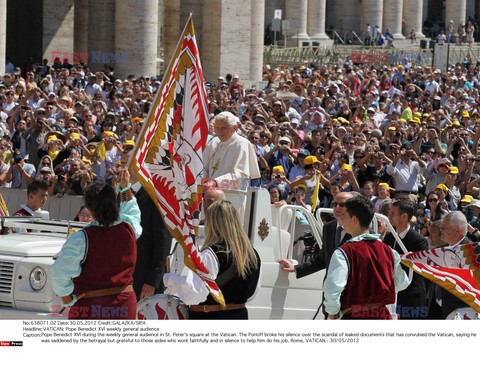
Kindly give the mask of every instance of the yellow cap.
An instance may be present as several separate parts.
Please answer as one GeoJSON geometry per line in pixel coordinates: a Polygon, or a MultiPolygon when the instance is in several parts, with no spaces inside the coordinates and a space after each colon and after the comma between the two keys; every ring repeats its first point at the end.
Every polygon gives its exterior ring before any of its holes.
{"type": "Polygon", "coordinates": [[[285,173],[284,170],[283,166],[279,165],[278,166],[274,166],[272,170],[272,173],[285,173]]]}
{"type": "Polygon", "coordinates": [[[396,131],[397,128],[395,126],[391,126],[387,129],[391,131],[396,131]]]}
{"type": "Polygon", "coordinates": [[[460,122],[458,120],[454,120],[452,123],[452,126],[461,126],[460,122]]]}
{"type": "Polygon", "coordinates": [[[352,166],[348,164],[342,164],[341,169],[345,170],[352,171],[352,166]]]}
{"type": "Polygon", "coordinates": [[[421,118],[422,114],[420,112],[417,112],[413,113],[413,118],[419,118],[417,119],[421,118]]]}
{"type": "Polygon", "coordinates": [[[135,146],[135,142],[132,140],[126,140],[125,143],[126,146],[135,146]]]}
{"type": "Polygon", "coordinates": [[[454,166],[450,166],[449,169],[448,168],[450,174],[454,174],[455,175],[459,174],[459,170],[458,167],[454,166]]]}
{"type": "Polygon", "coordinates": [[[297,189],[302,189],[305,193],[306,191],[307,190],[305,185],[304,184],[300,184],[295,187],[297,189]]]}
{"type": "Polygon", "coordinates": [[[114,137],[114,133],[111,131],[105,131],[104,133],[103,131],[103,136],[106,137],[114,137]]]}
{"type": "Polygon", "coordinates": [[[401,118],[397,120],[399,121],[397,122],[401,123],[406,124],[407,122],[405,119],[401,118]]]}
{"type": "Polygon", "coordinates": [[[473,196],[469,195],[465,195],[461,200],[461,202],[467,203],[471,203],[474,199],[473,196]]]}
{"type": "Polygon", "coordinates": [[[85,157],[83,157],[82,160],[84,163],[92,164],[92,161],[85,157]]]}
{"type": "Polygon", "coordinates": [[[77,133],[74,132],[70,134],[70,139],[80,139],[80,135],[81,134],[77,133]]]}
{"type": "Polygon", "coordinates": [[[422,124],[421,123],[421,119],[420,121],[419,117],[412,117],[414,118],[410,119],[410,123],[422,124]]]}
{"type": "Polygon", "coordinates": [[[52,135],[48,136],[47,142],[57,141],[58,139],[56,135],[52,135]]]}
{"type": "Polygon", "coordinates": [[[319,162],[316,156],[315,156],[309,155],[311,156],[307,156],[304,160],[304,164],[307,165],[312,165],[318,162],[319,162]]]}
{"type": "Polygon", "coordinates": [[[388,190],[390,190],[389,184],[387,183],[386,183],[382,182],[384,183],[379,183],[378,186],[378,188],[384,188],[388,190]]]}
{"type": "Polygon", "coordinates": [[[136,117],[130,120],[133,122],[138,122],[143,121],[143,119],[139,117],[136,117]]]}
{"type": "Polygon", "coordinates": [[[469,118],[470,117],[470,113],[469,115],[468,111],[463,111],[462,113],[462,117],[466,117],[469,118]]]}
{"type": "Polygon", "coordinates": [[[446,193],[448,193],[448,187],[444,184],[442,183],[438,185],[437,186],[435,189],[439,189],[445,192],[446,193]]]}

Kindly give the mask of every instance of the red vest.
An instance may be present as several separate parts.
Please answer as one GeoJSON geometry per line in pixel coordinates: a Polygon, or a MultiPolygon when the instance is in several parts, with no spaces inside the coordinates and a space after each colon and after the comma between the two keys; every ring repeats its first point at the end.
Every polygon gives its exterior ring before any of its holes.
{"type": "Polygon", "coordinates": [[[25,217],[32,216],[27,210],[22,207],[18,211],[13,214],[13,216],[25,217]]]}
{"type": "MultiPolygon", "coordinates": [[[[33,215],[24,208],[23,207],[18,210],[18,211],[13,214],[13,216],[24,217],[30,217],[33,215]]],[[[32,232],[32,229],[26,229],[27,234],[28,233],[32,232]]]]}
{"type": "Polygon", "coordinates": [[[73,279],[74,285],[74,293],[78,294],[83,292],[101,289],[105,289],[129,285],[133,283],[133,276],[136,260],[136,238],[133,229],[129,224],[123,222],[119,224],[111,227],[104,227],[94,226],[81,230],[85,233],[86,239],[86,253],[84,261],[82,264],[82,271],[80,275],[73,279]]]}
{"type": "Polygon", "coordinates": [[[349,267],[349,274],[347,283],[341,297],[341,311],[354,306],[363,306],[371,304],[393,304],[395,300],[394,269],[394,257],[391,248],[380,241],[376,240],[374,241],[368,241],[350,242],[343,244],[340,248],[346,256],[349,267]]]}

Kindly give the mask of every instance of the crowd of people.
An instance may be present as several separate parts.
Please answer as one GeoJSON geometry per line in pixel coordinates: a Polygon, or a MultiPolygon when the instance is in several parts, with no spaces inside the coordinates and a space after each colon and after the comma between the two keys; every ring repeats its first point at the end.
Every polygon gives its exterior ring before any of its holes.
{"type": "MultiPolygon", "coordinates": [[[[341,64],[316,66],[307,62],[296,67],[280,66],[273,68],[267,65],[263,69],[264,88],[257,89],[244,86],[238,75],[227,75],[206,83],[209,102],[210,123],[208,156],[204,161],[206,177],[231,184],[268,188],[274,204],[293,203],[312,211],[321,207],[339,208],[343,202],[334,199],[343,193],[360,193],[372,202],[376,212],[387,214],[405,215],[408,227],[429,239],[431,247],[449,243],[443,234],[447,228],[439,223],[444,217],[457,212],[465,218],[465,225],[456,220],[450,223],[461,229],[462,238],[480,239],[480,183],[480,158],[478,151],[480,113],[479,104],[480,64],[467,63],[451,65],[444,71],[425,66],[383,65],[362,65],[346,60],[341,64]],[[396,201],[411,203],[411,208],[396,209],[396,201]],[[228,151],[234,140],[237,151],[228,151]]],[[[48,196],[82,195],[89,185],[96,182],[118,184],[123,154],[132,150],[160,82],[155,78],[130,76],[124,80],[116,79],[112,70],[92,73],[87,66],[43,63],[22,71],[16,68],[13,73],[3,75],[0,87],[0,186],[25,189],[34,180],[46,183],[48,196]]],[[[297,221],[304,224],[306,219],[297,211],[297,221]]],[[[385,228],[381,229],[382,239],[388,235],[385,228]]]]}

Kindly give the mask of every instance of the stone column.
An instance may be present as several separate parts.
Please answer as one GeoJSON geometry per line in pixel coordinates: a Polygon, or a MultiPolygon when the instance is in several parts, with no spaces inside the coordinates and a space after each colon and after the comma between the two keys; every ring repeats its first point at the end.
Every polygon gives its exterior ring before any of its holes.
{"type": "Polygon", "coordinates": [[[454,29],[453,34],[456,40],[458,34],[458,26],[462,23],[466,26],[466,8],[467,4],[466,0],[446,0],[445,24],[448,25],[451,20],[453,20],[454,29]]]}
{"type": "Polygon", "coordinates": [[[102,61],[103,55],[107,54],[107,56],[115,51],[115,0],[94,0],[89,1],[88,14],[88,41],[89,65],[92,71],[104,70],[104,62],[102,61]]]}
{"type": "Polygon", "coordinates": [[[6,33],[7,11],[7,0],[0,0],[0,75],[6,74],[5,73],[6,48],[6,33]]]}
{"type": "Polygon", "coordinates": [[[362,30],[367,30],[367,24],[370,24],[372,31],[375,26],[379,25],[378,26],[380,31],[382,31],[383,5],[383,0],[363,0],[362,5],[363,5],[362,10],[363,18],[362,26],[362,30]]]}
{"type": "Polygon", "coordinates": [[[307,31],[307,22],[308,4],[308,0],[286,0],[286,18],[289,22],[290,27],[287,34],[288,42],[292,45],[301,45],[302,41],[310,40],[307,31]]]}
{"type": "Polygon", "coordinates": [[[423,0],[403,0],[403,19],[405,20],[404,33],[405,36],[409,37],[412,28],[414,28],[416,32],[416,37],[418,41],[421,38],[425,38],[425,36],[422,32],[423,24],[423,0]]]}
{"type": "Polygon", "coordinates": [[[42,58],[52,62],[55,56],[60,57],[62,61],[66,58],[73,64],[73,58],[74,42],[72,30],[74,25],[74,4],[73,0],[43,0],[43,40],[42,44],[43,54],[42,58]]]}
{"type": "Polygon", "coordinates": [[[165,12],[165,29],[164,59],[165,65],[166,69],[173,53],[177,45],[183,26],[180,25],[180,0],[166,0],[165,3],[164,14],[165,12]]]}
{"type": "Polygon", "coordinates": [[[89,0],[74,0],[74,51],[78,53],[88,53],[88,12],[89,0]]]}
{"type": "Polygon", "coordinates": [[[164,59],[164,46],[165,14],[164,12],[165,8],[164,4],[166,0],[158,0],[158,20],[157,43],[157,75],[161,75],[164,71],[166,67],[164,59]]]}
{"type": "Polygon", "coordinates": [[[384,33],[387,28],[389,28],[391,32],[394,39],[405,39],[402,33],[402,24],[403,4],[403,0],[384,0],[383,11],[383,27],[382,32],[384,33]]]}
{"type": "Polygon", "coordinates": [[[262,81],[263,58],[264,38],[265,27],[264,23],[265,15],[265,0],[251,0],[251,30],[250,65],[250,70],[249,79],[252,81],[262,81]]]}
{"type": "Polygon", "coordinates": [[[115,65],[116,73],[120,78],[124,78],[129,74],[134,74],[137,78],[143,75],[151,76],[156,75],[158,24],[158,0],[144,0],[140,2],[133,0],[123,0],[116,3],[115,20],[115,54],[120,56],[118,63],[115,65]]]}
{"type": "Polygon", "coordinates": [[[250,74],[251,24],[251,2],[240,1],[236,0],[203,0],[203,34],[201,35],[203,39],[203,49],[200,55],[204,74],[207,80],[212,81],[216,81],[219,75],[225,76],[227,73],[238,74],[241,80],[249,80],[250,74]]]}
{"type": "Polygon", "coordinates": [[[326,0],[308,0],[307,25],[307,32],[311,40],[325,40],[329,39],[325,32],[326,10],[326,0]]]}

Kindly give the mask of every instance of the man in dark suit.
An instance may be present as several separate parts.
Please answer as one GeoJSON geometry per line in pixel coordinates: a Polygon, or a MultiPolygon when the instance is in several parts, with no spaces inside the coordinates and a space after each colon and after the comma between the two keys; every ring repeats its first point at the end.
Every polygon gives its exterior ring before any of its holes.
{"type": "MultiPolygon", "coordinates": [[[[165,224],[161,214],[146,191],[141,187],[135,194],[141,213],[141,225],[143,230],[141,237],[137,239],[137,258],[135,270],[133,276],[134,280],[133,287],[139,301],[144,298],[164,291],[163,278],[166,265],[166,260],[170,252],[172,237],[165,224]]],[[[131,187],[135,190],[138,184],[131,187]]]]}
{"type": "Polygon", "coordinates": [[[341,224],[342,219],[345,212],[344,202],[359,193],[353,192],[341,192],[336,195],[333,203],[332,203],[335,220],[329,222],[323,227],[322,242],[322,247],[315,255],[312,259],[302,264],[294,265],[292,261],[287,259],[278,259],[277,262],[281,265],[283,270],[287,272],[296,272],[296,277],[299,278],[303,277],[324,269],[328,270],[330,259],[336,249],[352,237],[348,234],[346,234],[341,224]]]}
{"type": "MultiPolygon", "coordinates": [[[[409,223],[415,212],[415,205],[409,201],[397,201],[392,204],[389,213],[389,219],[408,251],[415,252],[429,249],[427,240],[412,228],[409,223]]],[[[399,319],[416,319],[423,315],[422,311],[416,308],[427,307],[425,279],[421,276],[414,273],[411,284],[404,290],[398,293],[397,302],[397,306],[400,311],[399,319]]],[[[404,252],[399,246],[392,234],[388,233],[385,237],[384,242],[400,254],[404,254],[404,252]]],[[[404,266],[404,271],[408,273],[408,268],[404,266]]]]}
{"type": "MultiPolygon", "coordinates": [[[[444,242],[448,244],[449,248],[452,248],[452,252],[451,256],[455,258],[453,250],[460,245],[469,243],[471,241],[467,238],[468,224],[464,214],[460,211],[452,211],[445,216],[442,220],[441,236],[444,242]]],[[[446,319],[447,316],[456,309],[461,308],[468,307],[468,305],[446,290],[441,287],[440,292],[442,303],[442,311],[441,313],[442,319],[446,319]]]]}

